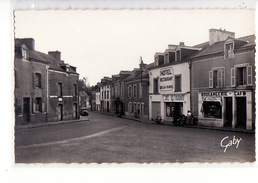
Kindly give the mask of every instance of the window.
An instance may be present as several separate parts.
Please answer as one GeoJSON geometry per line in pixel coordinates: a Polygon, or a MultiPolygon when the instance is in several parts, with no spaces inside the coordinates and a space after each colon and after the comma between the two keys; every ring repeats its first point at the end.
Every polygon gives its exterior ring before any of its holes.
{"type": "Polygon", "coordinates": [[[131,113],[132,111],[132,105],[130,101],[128,104],[128,112],[131,113]]]}
{"type": "Polygon", "coordinates": [[[158,86],[158,78],[154,78],[153,81],[153,93],[155,94],[159,93],[158,86]]]}
{"type": "Polygon", "coordinates": [[[104,98],[104,91],[102,91],[102,96],[101,94],[102,101],[104,98]]]}
{"type": "Polygon", "coordinates": [[[135,101],[134,104],[134,113],[137,112],[137,105],[135,101]]]}
{"type": "Polygon", "coordinates": [[[175,78],[175,92],[181,92],[182,91],[181,88],[181,75],[176,75],[175,78]]]}
{"type": "Polygon", "coordinates": [[[63,96],[62,87],[62,83],[58,83],[58,94],[59,98],[61,96],[63,96]]]}
{"type": "Polygon", "coordinates": [[[19,71],[15,70],[15,88],[19,88],[20,84],[20,82],[19,71]]]}
{"type": "Polygon", "coordinates": [[[26,60],[28,59],[28,51],[26,49],[22,48],[22,58],[26,60]]]}
{"type": "Polygon", "coordinates": [[[248,86],[252,85],[252,66],[245,66],[241,67],[231,68],[231,85],[234,86],[243,86],[250,85],[248,86]]]}
{"type": "Polygon", "coordinates": [[[36,106],[35,111],[38,112],[42,112],[42,98],[36,98],[36,106]]]}
{"type": "Polygon", "coordinates": [[[104,93],[104,99],[107,99],[107,94],[105,90],[104,93]]]}
{"type": "Polygon", "coordinates": [[[34,80],[35,84],[35,87],[42,88],[41,81],[41,74],[39,73],[35,73],[35,82],[34,80]]]}
{"type": "Polygon", "coordinates": [[[220,88],[224,86],[224,68],[219,68],[215,69],[211,70],[213,71],[209,71],[209,88],[220,88]]]}
{"type": "Polygon", "coordinates": [[[107,91],[107,99],[109,99],[109,91],[107,91]]]}
{"type": "Polygon", "coordinates": [[[16,98],[15,101],[15,114],[17,115],[21,115],[22,113],[22,107],[21,104],[22,106],[21,102],[22,103],[20,99],[16,98]]]}
{"type": "Polygon", "coordinates": [[[175,52],[169,52],[169,63],[171,63],[175,62],[175,52]]]}
{"type": "Polygon", "coordinates": [[[131,84],[128,88],[128,97],[132,97],[132,87],[131,84]]]}
{"type": "Polygon", "coordinates": [[[75,84],[73,84],[73,95],[76,96],[77,96],[77,85],[75,84]]]}
{"type": "Polygon", "coordinates": [[[169,54],[167,52],[165,55],[165,64],[169,63],[169,54]]]}
{"type": "Polygon", "coordinates": [[[123,91],[123,86],[122,83],[120,89],[121,87],[121,96],[123,96],[124,90],[123,91]]]}
{"type": "Polygon", "coordinates": [[[181,59],[180,50],[176,51],[176,61],[180,61],[181,59]]]}
{"type": "Polygon", "coordinates": [[[220,102],[214,101],[204,101],[203,104],[202,108],[204,115],[204,117],[209,118],[217,118],[221,119],[222,117],[222,107],[220,102]]]}
{"type": "Polygon", "coordinates": [[[159,55],[158,57],[158,61],[159,63],[157,64],[162,65],[164,64],[164,55],[159,55]]]}
{"type": "Polygon", "coordinates": [[[141,115],[144,115],[144,103],[141,103],[141,107],[140,112],[141,115]]]}
{"type": "Polygon", "coordinates": [[[234,51],[233,44],[234,43],[227,43],[226,45],[225,43],[225,48],[224,53],[225,59],[232,59],[234,55],[233,49],[234,51]]]}
{"type": "Polygon", "coordinates": [[[140,114],[141,114],[140,112],[141,106],[140,108],[140,103],[137,103],[137,113],[140,114]]]}
{"type": "Polygon", "coordinates": [[[143,84],[139,83],[139,98],[142,98],[142,85],[143,84]]]}
{"type": "Polygon", "coordinates": [[[137,85],[135,83],[133,86],[133,97],[137,97],[137,85]]]}

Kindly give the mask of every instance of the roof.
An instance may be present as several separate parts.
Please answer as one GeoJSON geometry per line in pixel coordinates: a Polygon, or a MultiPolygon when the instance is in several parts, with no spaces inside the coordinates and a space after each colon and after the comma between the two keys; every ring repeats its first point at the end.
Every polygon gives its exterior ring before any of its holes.
{"type": "MultiPolygon", "coordinates": [[[[28,58],[29,56],[28,60],[31,61],[44,63],[48,65],[50,69],[61,71],[65,71],[66,73],[66,66],[68,66],[72,69],[69,70],[70,73],[76,73],[76,67],[72,66],[71,66],[68,64],[64,63],[64,61],[56,59],[53,55],[46,54],[35,50],[33,49],[29,49],[27,46],[28,50],[28,58]]],[[[26,44],[22,43],[21,39],[15,39],[15,45],[16,49],[20,48],[24,45],[26,44]]],[[[17,50],[15,54],[15,58],[16,56],[17,58],[21,57],[21,52],[20,54],[17,50]]]]}
{"type": "MultiPolygon", "coordinates": [[[[225,41],[219,41],[221,42],[217,42],[211,45],[210,46],[208,42],[202,43],[194,47],[202,47],[202,50],[195,55],[190,58],[196,58],[198,57],[210,55],[219,53],[224,52],[224,45],[225,41]]],[[[246,48],[251,46],[255,46],[255,36],[253,35],[249,35],[251,36],[247,36],[235,39],[233,38],[227,38],[229,39],[233,39],[235,42],[235,49],[237,50],[242,48],[246,48]]]]}

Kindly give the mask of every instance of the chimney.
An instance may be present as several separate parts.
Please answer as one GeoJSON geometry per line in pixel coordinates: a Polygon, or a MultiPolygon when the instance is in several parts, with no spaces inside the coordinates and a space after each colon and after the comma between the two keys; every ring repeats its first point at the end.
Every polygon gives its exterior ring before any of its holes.
{"type": "Polygon", "coordinates": [[[210,29],[209,32],[209,45],[211,45],[217,42],[224,41],[229,37],[234,38],[235,38],[235,33],[233,32],[226,31],[226,29],[222,30],[221,28],[219,29],[210,29]]]}
{"type": "Polygon", "coordinates": [[[57,51],[50,51],[49,50],[48,55],[52,55],[54,57],[58,60],[61,60],[61,52],[57,51]]]}
{"type": "Polygon", "coordinates": [[[184,47],[185,46],[184,42],[179,42],[179,46],[184,47]]]}
{"type": "Polygon", "coordinates": [[[17,39],[19,40],[21,44],[25,44],[30,50],[35,50],[35,42],[33,38],[24,38],[22,39],[17,39]]]}

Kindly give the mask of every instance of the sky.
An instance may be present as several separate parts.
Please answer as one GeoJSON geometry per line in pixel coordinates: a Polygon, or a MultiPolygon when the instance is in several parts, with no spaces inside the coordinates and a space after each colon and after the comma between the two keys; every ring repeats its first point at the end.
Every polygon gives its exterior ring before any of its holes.
{"type": "Polygon", "coordinates": [[[117,74],[122,70],[132,70],[138,67],[140,62],[140,57],[142,57],[144,62],[148,64],[154,62],[154,54],[157,52],[164,52],[167,48],[169,44],[179,44],[179,42],[184,42],[186,46],[193,46],[208,41],[209,37],[209,29],[214,28],[218,29],[222,28],[235,33],[235,38],[255,34],[255,10],[237,9],[214,9],[210,10],[200,9],[198,10],[23,10],[15,11],[14,19],[15,23],[14,34],[15,38],[34,38],[36,50],[44,53],[57,50],[61,52],[61,59],[73,66],[77,67],[77,71],[80,75],[80,78],[87,77],[90,85],[94,85],[105,76],[111,77],[112,75],[117,74]]]}

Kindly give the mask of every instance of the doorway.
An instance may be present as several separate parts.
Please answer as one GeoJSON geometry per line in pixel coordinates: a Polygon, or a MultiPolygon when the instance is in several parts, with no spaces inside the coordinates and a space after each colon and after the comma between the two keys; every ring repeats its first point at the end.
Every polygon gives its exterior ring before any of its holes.
{"type": "Polygon", "coordinates": [[[232,121],[233,115],[232,117],[233,112],[232,107],[232,97],[226,97],[225,100],[225,106],[226,104],[225,109],[225,121],[224,126],[227,127],[232,127],[232,121]]]}
{"type": "Polygon", "coordinates": [[[58,112],[57,110],[58,114],[58,121],[62,121],[63,119],[63,105],[62,104],[58,104],[58,112]]]}
{"type": "Polygon", "coordinates": [[[159,115],[159,118],[161,116],[160,109],[160,102],[152,102],[152,119],[156,119],[159,115]]]}
{"type": "Polygon", "coordinates": [[[237,112],[236,116],[237,114],[237,122],[236,127],[241,128],[246,128],[246,97],[236,97],[236,105],[237,109],[236,114],[237,112]]]}
{"type": "Polygon", "coordinates": [[[30,123],[30,98],[23,98],[23,120],[28,123],[29,121],[30,123]]]}

